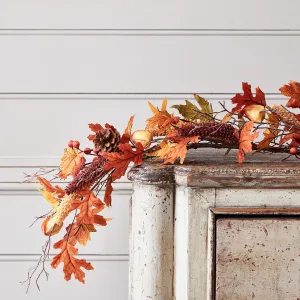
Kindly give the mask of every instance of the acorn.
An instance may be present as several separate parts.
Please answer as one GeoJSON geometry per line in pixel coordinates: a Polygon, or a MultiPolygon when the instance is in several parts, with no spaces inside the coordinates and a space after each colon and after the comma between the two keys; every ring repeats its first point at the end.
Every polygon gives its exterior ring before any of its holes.
{"type": "Polygon", "coordinates": [[[137,143],[141,143],[144,148],[144,149],[148,148],[151,144],[153,140],[153,136],[152,133],[146,130],[138,130],[134,132],[133,132],[131,136],[131,141],[136,145],[137,143]]]}
{"type": "Polygon", "coordinates": [[[260,123],[261,122],[265,119],[265,107],[261,105],[255,104],[251,104],[253,105],[246,106],[244,109],[245,115],[252,121],[260,123]]]}

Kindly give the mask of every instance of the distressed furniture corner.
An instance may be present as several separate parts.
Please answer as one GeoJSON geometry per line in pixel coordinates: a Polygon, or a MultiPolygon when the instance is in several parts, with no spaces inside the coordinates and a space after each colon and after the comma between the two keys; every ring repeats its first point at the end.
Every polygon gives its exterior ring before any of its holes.
{"type": "Polygon", "coordinates": [[[236,152],[232,151],[226,157],[223,150],[197,150],[190,152],[183,165],[164,165],[155,161],[148,162],[141,166],[131,169],[128,176],[133,183],[133,194],[131,208],[130,267],[130,277],[129,300],[242,300],[246,299],[283,300],[300,299],[300,163],[296,158],[282,162],[283,156],[279,154],[270,155],[262,154],[248,155],[245,164],[237,164],[236,159],[236,152]]]}

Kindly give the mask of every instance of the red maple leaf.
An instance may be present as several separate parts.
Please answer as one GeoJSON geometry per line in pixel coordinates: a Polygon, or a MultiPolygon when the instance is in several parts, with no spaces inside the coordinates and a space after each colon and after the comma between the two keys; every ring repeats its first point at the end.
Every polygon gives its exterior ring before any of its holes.
{"type": "Polygon", "coordinates": [[[265,95],[258,86],[256,89],[256,96],[253,96],[251,89],[251,85],[246,82],[242,82],[242,88],[244,92],[244,94],[243,95],[238,93],[231,99],[232,103],[237,105],[232,109],[232,112],[239,112],[239,118],[241,118],[245,113],[244,109],[249,105],[258,104],[263,106],[267,106],[266,105],[265,95]]]}
{"type": "Polygon", "coordinates": [[[286,106],[289,107],[296,108],[300,108],[300,82],[290,81],[288,85],[285,85],[279,89],[283,95],[287,96],[291,97],[290,98],[286,106]]]}
{"type": "Polygon", "coordinates": [[[110,153],[106,152],[102,154],[108,161],[103,169],[108,170],[115,169],[112,174],[112,181],[116,181],[115,180],[120,178],[125,174],[130,162],[133,162],[135,167],[136,166],[141,165],[143,162],[143,146],[139,143],[137,143],[136,148],[134,151],[130,144],[126,143],[128,144],[122,144],[118,147],[122,152],[123,153],[114,152],[110,153]]]}

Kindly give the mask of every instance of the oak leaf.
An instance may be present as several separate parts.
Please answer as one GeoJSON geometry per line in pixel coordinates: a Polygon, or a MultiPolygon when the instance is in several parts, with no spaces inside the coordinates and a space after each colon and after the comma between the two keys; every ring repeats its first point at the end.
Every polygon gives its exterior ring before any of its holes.
{"type": "Polygon", "coordinates": [[[290,97],[290,98],[286,106],[288,107],[295,108],[300,108],[300,82],[290,81],[288,85],[285,85],[279,89],[282,94],[286,96],[290,97]]]}
{"type": "Polygon", "coordinates": [[[123,153],[114,152],[110,153],[106,152],[102,154],[108,161],[103,169],[108,170],[114,169],[114,170],[111,176],[113,182],[114,181],[120,178],[125,174],[130,162],[133,162],[135,167],[136,166],[141,165],[143,162],[143,150],[144,150],[141,144],[137,142],[136,147],[134,151],[130,144],[122,144],[118,147],[122,152],[123,153]]]}
{"type": "Polygon", "coordinates": [[[86,160],[85,160],[83,152],[79,152],[78,149],[72,148],[67,148],[64,150],[64,154],[61,160],[59,176],[64,179],[66,179],[70,174],[74,177],[77,175],[84,165],[86,160]]]}
{"type": "Polygon", "coordinates": [[[53,246],[54,249],[61,249],[61,252],[54,257],[51,264],[52,268],[56,269],[61,262],[63,265],[63,269],[65,276],[65,280],[69,281],[73,275],[79,282],[85,283],[85,274],[82,269],[83,268],[87,270],[92,270],[94,269],[90,263],[83,259],[78,259],[74,256],[78,254],[78,250],[79,249],[75,248],[76,240],[72,238],[68,238],[66,235],[63,239],[55,243],[53,246]]]}
{"type": "Polygon", "coordinates": [[[239,150],[237,156],[238,162],[241,163],[243,162],[245,157],[245,153],[250,152],[252,152],[252,142],[257,138],[259,134],[258,132],[253,132],[255,133],[251,134],[251,130],[253,129],[254,122],[252,121],[246,123],[241,131],[240,135],[239,144],[239,150]]]}
{"type": "Polygon", "coordinates": [[[187,153],[187,144],[190,143],[195,143],[198,141],[199,137],[200,136],[192,136],[194,137],[183,138],[175,147],[171,148],[163,158],[165,159],[164,164],[170,163],[173,164],[177,158],[180,158],[180,162],[181,164],[183,163],[187,153]]]}
{"type": "Polygon", "coordinates": [[[76,209],[80,210],[76,217],[76,222],[79,224],[96,224],[103,226],[107,225],[105,220],[106,219],[101,216],[97,214],[102,211],[105,207],[104,203],[98,198],[92,190],[87,189],[78,193],[81,197],[80,201],[78,198],[73,200],[72,204],[74,209],[76,206],[76,209]],[[99,224],[99,219],[100,217],[102,221],[99,224]]]}
{"type": "Polygon", "coordinates": [[[244,94],[243,95],[238,93],[231,99],[232,103],[237,105],[232,109],[232,112],[239,112],[238,116],[239,116],[240,119],[245,113],[244,109],[248,106],[255,104],[260,104],[258,105],[266,106],[265,94],[261,91],[259,87],[256,88],[256,96],[253,96],[251,89],[251,85],[246,82],[242,82],[242,88],[244,92],[244,94]]]}

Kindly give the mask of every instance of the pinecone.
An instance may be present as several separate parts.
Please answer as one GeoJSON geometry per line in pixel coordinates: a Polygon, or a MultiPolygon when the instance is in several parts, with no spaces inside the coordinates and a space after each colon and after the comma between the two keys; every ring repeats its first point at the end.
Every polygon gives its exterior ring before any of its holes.
{"type": "Polygon", "coordinates": [[[297,129],[300,129],[300,122],[297,118],[296,115],[290,112],[282,106],[274,105],[272,108],[268,106],[267,108],[272,112],[284,123],[291,126],[295,126],[299,128],[297,129]]]}
{"type": "Polygon", "coordinates": [[[224,123],[214,122],[205,122],[197,124],[190,124],[178,129],[178,134],[183,137],[200,136],[201,139],[207,139],[228,144],[238,144],[238,139],[239,135],[237,129],[232,126],[232,125],[224,123]]]}
{"type": "Polygon", "coordinates": [[[95,146],[95,149],[99,151],[100,153],[107,152],[113,152],[118,148],[120,140],[120,134],[114,127],[107,124],[106,123],[106,128],[102,128],[101,130],[97,132],[93,141],[95,146]]]}
{"type": "Polygon", "coordinates": [[[67,186],[65,190],[68,195],[74,193],[81,191],[83,189],[88,188],[97,181],[104,177],[107,173],[108,171],[104,170],[104,167],[107,161],[103,156],[99,156],[89,165],[85,168],[77,175],[74,178],[67,186]]]}

